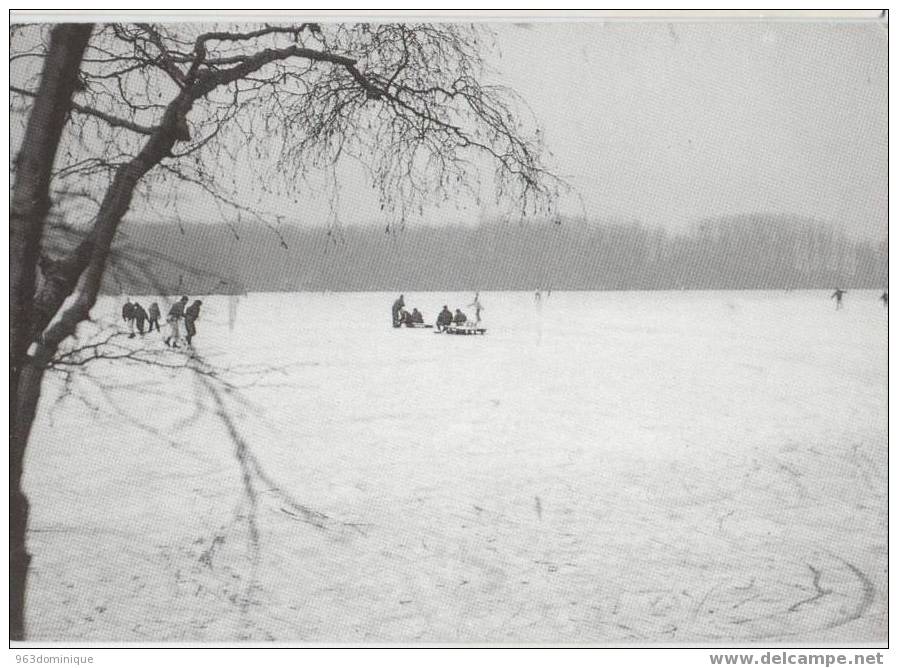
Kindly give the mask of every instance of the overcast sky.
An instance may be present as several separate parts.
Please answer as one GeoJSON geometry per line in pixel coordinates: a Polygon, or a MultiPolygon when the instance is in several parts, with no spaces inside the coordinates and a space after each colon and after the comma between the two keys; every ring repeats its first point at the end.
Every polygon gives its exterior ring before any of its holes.
{"type": "Polygon", "coordinates": [[[502,56],[498,66],[513,86],[525,97],[546,128],[546,137],[560,171],[580,189],[590,215],[635,218],[650,224],[677,228],[705,216],[761,211],[811,216],[826,220],[854,235],[883,239],[887,225],[887,35],[884,23],[658,23],[610,22],[503,26],[499,31],[502,56]]]}
{"type": "MultiPolygon", "coordinates": [[[[555,169],[576,187],[589,218],[635,220],[676,231],[706,217],[760,212],[814,217],[859,238],[884,240],[887,228],[887,30],[881,22],[609,22],[494,24],[499,49],[489,61],[496,70],[489,79],[512,85],[524,98],[543,127],[555,169]]],[[[378,202],[345,173],[339,208],[342,221],[350,223],[381,219],[378,202]]],[[[424,223],[476,222],[481,212],[468,209],[460,215],[454,210],[426,210],[424,223]]],[[[561,208],[579,215],[580,204],[571,197],[561,208]]]]}

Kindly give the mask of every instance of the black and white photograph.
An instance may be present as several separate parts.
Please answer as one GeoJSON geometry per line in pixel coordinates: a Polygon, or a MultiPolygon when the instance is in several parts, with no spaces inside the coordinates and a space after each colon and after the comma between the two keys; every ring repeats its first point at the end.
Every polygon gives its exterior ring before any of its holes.
{"type": "Polygon", "coordinates": [[[699,664],[731,663],[725,649],[821,648],[852,663],[881,663],[888,636],[888,12],[372,12],[22,12],[9,15],[10,648],[225,647],[465,647],[708,648],[699,664]]]}

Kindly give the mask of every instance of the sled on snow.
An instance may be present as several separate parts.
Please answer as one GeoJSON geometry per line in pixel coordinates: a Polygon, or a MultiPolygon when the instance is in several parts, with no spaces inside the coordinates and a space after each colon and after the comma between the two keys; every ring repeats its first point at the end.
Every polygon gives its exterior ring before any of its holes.
{"type": "Polygon", "coordinates": [[[481,327],[465,325],[449,325],[442,330],[442,332],[434,332],[437,333],[444,333],[458,335],[484,335],[487,330],[481,327]]]}

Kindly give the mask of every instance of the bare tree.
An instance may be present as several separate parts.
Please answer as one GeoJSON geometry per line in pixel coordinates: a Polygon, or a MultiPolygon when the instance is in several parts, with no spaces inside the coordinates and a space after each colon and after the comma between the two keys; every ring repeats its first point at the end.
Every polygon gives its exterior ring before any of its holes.
{"type": "Polygon", "coordinates": [[[557,195],[559,183],[544,166],[538,128],[525,121],[524,108],[508,88],[489,84],[483,54],[492,37],[477,26],[448,24],[310,24],[239,26],[116,24],[97,26],[25,26],[11,30],[11,109],[22,114],[22,138],[11,203],[10,360],[11,442],[10,502],[11,638],[23,638],[24,591],[29,559],[26,551],[27,501],[21,489],[22,463],[45,374],[63,341],[91,316],[121,221],[137,196],[149,204],[176,200],[186,192],[201,193],[219,206],[226,221],[248,216],[277,230],[282,214],[267,216],[245,202],[231,165],[250,164],[264,194],[289,198],[316,173],[335,171],[341,159],[354,159],[363,165],[384,207],[400,221],[414,208],[459,192],[479,199],[480,174],[493,188],[496,201],[511,203],[522,215],[547,213],[557,195]],[[79,193],[79,233],[69,247],[53,247],[47,241],[44,222],[52,193],[79,193]]]}

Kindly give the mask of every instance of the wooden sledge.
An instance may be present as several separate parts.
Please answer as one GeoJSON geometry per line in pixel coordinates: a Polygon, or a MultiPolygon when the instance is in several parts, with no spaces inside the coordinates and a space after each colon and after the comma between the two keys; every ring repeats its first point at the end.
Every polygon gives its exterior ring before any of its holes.
{"type": "Polygon", "coordinates": [[[473,326],[462,326],[450,325],[443,330],[445,333],[457,335],[484,335],[488,331],[484,328],[473,326]]]}

